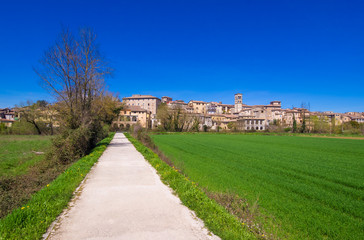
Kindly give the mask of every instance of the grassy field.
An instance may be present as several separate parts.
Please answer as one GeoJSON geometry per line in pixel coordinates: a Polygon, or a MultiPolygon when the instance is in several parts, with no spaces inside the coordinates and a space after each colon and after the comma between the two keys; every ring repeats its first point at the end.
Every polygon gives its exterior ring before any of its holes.
{"type": "Polygon", "coordinates": [[[14,209],[30,199],[32,194],[54,179],[59,173],[63,171],[66,166],[59,166],[49,161],[45,161],[46,157],[45,156],[47,151],[51,145],[51,136],[13,135],[0,135],[0,218],[4,217],[14,209]]]}
{"type": "Polygon", "coordinates": [[[152,135],[153,140],[157,145],[187,177],[198,183],[198,186],[210,192],[237,194],[251,206],[259,206],[257,217],[253,220],[262,224],[269,238],[307,239],[364,239],[364,141],[360,140],[282,136],[227,135],[221,134],[172,134],[170,135],[152,135]]]}
{"type": "Polygon", "coordinates": [[[44,152],[48,149],[51,144],[51,136],[18,135],[0,135],[0,177],[7,176],[15,176],[25,174],[29,168],[44,159],[44,154],[37,155],[35,152],[44,152]]]}

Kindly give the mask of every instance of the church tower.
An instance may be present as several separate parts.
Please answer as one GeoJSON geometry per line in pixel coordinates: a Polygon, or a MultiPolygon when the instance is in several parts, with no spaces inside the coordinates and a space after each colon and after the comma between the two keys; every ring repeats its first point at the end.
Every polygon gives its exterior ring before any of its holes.
{"type": "Polygon", "coordinates": [[[239,113],[242,109],[242,103],[243,105],[242,99],[243,101],[242,96],[242,94],[241,93],[237,93],[236,95],[235,93],[235,113],[239,113]]]}

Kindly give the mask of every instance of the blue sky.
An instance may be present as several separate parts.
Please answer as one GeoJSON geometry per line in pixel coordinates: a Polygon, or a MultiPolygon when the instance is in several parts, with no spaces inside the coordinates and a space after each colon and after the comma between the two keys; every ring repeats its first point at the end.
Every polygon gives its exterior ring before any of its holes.
{"type": "Polygon", "coordinates": [[[54,43],[63,25],[75,31],[82,26],[92,27],[98,35],[101,50],[110,61],[115,71],[114,77],[106,80],[110,91],[119,93],[120,97],[128,96],[135,93],[155,95],[159,97],[166,95],[175,99],[215,101],[232,104],[236,92],[243,92],[243,102],[249,104],[265,104],[272,100],[281,100],[284,107],[300,106],[302,102],[310,103],[311,110],[323,111],[330,110],[339,112],[354,111],[364,111],[364,1],[337,1],[333,0],[321,1],[262,1],[256,0],[242,1],[139,1],[135,0],[123,1],[49,1],[3,1],[0,5],[0,79],[1,83],[0,100],[0,107],[11,107],[22,102],[40,99],[52,100],[49,94],[40,87],[38,78],[32,69],[37,63],[45,50],[54,43]]]}

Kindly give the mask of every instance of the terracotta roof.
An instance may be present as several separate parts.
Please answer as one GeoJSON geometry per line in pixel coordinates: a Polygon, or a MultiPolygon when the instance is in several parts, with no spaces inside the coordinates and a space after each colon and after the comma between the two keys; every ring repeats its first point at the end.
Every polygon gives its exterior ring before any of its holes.
{"type": "Polygon", "coordinates": [[[15,120],[4,119],[0,118],[0,122],[15,122],[15,120]]]}
{"type": "Polygon", "coordinates": [[[172,103],[183,104],[188,104],[186,103],[182,100],[174,100],[176,101],[172,101],[169,103],[174,104],[172,103]]]}
{"type": "Polygon", "coordinates": [[[124,110],[137,111],[142,112],[146,112],[149,110],[144,109],[139,106],[128,106],[124,108],[126,109],[124,110]]]}
{"type": "Polygon", "coordinates": [[[268,105],[264,105],[264,107],[268,107],[277,108],[281,108],[281,105],[277,105],[269,104],[268,105]]]}
{"type": "Polygon", "coordinates": [[[190,100],[189,102],[202,103],[206,104],[206,102],[202,101],[190,100]]]}
{"type": "Polygon", "coordinates": [[[233,108],[234,106],[235,105],[225,104],[219,104],[221,103],[217,104],[220,106],[229,107],[233,108]]]}
{"type": "Polygon", "coordinates": [[[160,99],[156,97],[151,95],[133,95],[130,97],[124,97],[123,100],[126,99],[126,100],[131,99],[160,99]]]}
{"type": "Polygon", "coordinates": [[[238,116],[229,114],[223,114],[224,117],[233,118],[238,118],[238,116]]]}
{"type": "Polygon", "coordinates": [[[243,118],[238,119],[238,121],[243,120],[266,120],[263,118],[259,118],[251,117],[247,116],[249,117],[243,118]]]}

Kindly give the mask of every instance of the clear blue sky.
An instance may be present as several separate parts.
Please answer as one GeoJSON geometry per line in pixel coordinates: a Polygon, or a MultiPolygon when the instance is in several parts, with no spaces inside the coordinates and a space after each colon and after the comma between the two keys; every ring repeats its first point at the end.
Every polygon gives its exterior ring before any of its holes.
{"type": "Polygon", "coordinates": [[[364,111],[364,1],[341,0],[265,1],[254,0],[244,1],[157,1],[139,1],[135,0],[123,1],[55,1],[51,0],[39,1],[2,1],[0,5],[0,107],[9,107],[30,100],[44,99],[51,100],[49,94],[39,86],[39,79],[32,69],[47,48],[53,44],[63,25],[75,30],[82,26],[95,28],[102,51],[112,63],[115,70],[114,77],[107,80],[110,91],[117,92],[122,97],[137,93],[155,95],[159,97],[166,95],[177,99],[190,100],[221,101],[232,104],[234,92],[242,92],[245,104],[265,104],[272,100],[281,100],[284,107],[300,106],[302,102],[310,102],[311,110],[331,110],[339,112],[354,111],[364,111]]]}

